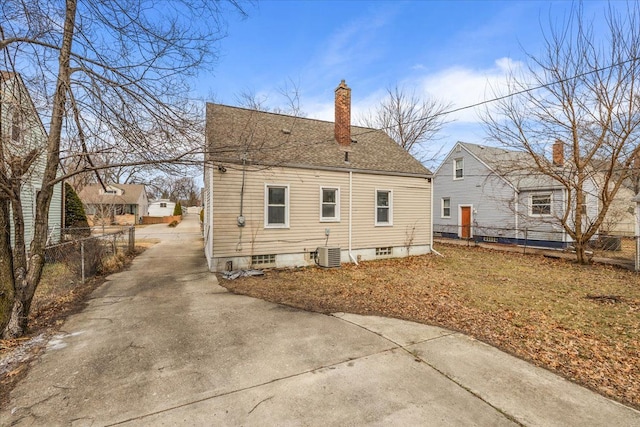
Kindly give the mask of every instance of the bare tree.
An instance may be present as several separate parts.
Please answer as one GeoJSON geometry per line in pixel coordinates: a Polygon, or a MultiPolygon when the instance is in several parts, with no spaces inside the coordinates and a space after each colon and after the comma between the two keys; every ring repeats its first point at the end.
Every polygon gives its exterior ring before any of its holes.
{"type": "Polygon", "coordinates": [[[592,22],[585,17],[581,4],[575,6],[566,20],[560,26],[552,25],[544,35],[545,49],[539,56],[528,55],[530,62],[523,73],[512,72],[509,79],[510,91],[520,95],[504,98],[485,112],[484,121],[490,137],[506,146],[515,148],[526,153],[530,161],[512,167],[513,172],[547,177],[563,189],[562,207],[555,218],[574,243],[578,262],[588,264],[589,260],[585,253],[590,239],[598,232],[615,197],[633,170],[634,160],[640,152],[640,101],[637,94],[640,75],[640,16],[638,3],[629,2],[621,14],[611,4],[603,15],[606,21],[606,35],[598,34],[592,22]],[[580,205],[590,196],[588,187],[591,182],[596,182],[597,215],[587,216],[580,205]],[[562,141],[564,146],[556,144],[556,156],[566,156],[561,165],[554,161],[548,153],[556,141],[562,141]],[[525,164],[533,164],[532,169],[525,169],[525,164]]]}
{"type": "Polygon", "coordinates": [[[418,96],[415,90],[409,91],[405,88],[397,86],[387,89],[387,94],[378,107],[358,119],[359,123],[366,127],[382,129],[403,148],[422,162],[435,160],[439,153],[439,149],[435,149],[433,142],[437,139],[437,135],[447,122],[445,114],[446,110],[450,108],[450,104],[443,103],[437,100],[418,96]]]}
{"type": "Polygon", "coordinates": [[[120,166],[149,164],[202,162],[202,106],[196,106],[185,99],[188,89],[185,80],[216,60],[217,43],[224,35],[224,15],[230,11],[244,12],[237,1],[180,0],[172,2],[117,0],[106,2],[79,0],[26,2],[18,0],[5,0],[0,5],[0,49],[2,68],[22,77],[48,132],[41,151],[28,150],[2,153],[0,183],[0,252],[2,281],[10,291],[2,291],[0,310],[0,333],[7,339],[25,334],[31,302],[42,273],[47,236],[48,214],[55,184],[82,171],[99,170],[115,166],[94,164],[91,155],[126,153],[120,166]],[[37,195],[32,242],[24,242],[19,182],[36,159],[43,159],[41,187],[37,195]],[[60,170],[61,161],[77,165],[73,170],[60,170]],[[13,230],[14,244],[8,239],[9,229],[13,230]],[[13,211],[13,224],[10,224],[9,210],[13,211]]]}

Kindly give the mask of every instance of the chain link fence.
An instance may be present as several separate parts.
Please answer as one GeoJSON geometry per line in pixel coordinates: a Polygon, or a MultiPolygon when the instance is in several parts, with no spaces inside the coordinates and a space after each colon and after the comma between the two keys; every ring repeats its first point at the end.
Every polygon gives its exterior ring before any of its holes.
{"type": "MultiPolygon", "coordinates": [[[[466,226],[434,223],[434,238],[441,239],[453,239],[464,242],[468,245],[477,244],[515,245],[521,247],[525,253],[528,248],[558,250],[565,250],[569,251],[573,249],[570,236],[558,226],[545,228],[525,227],[518,229],[490,226],[475,223],[466,226]]],[[[636,264],[636,270],[640,268],[638,253],[640,249],[640,241],[637,236],[630,235],[626,233],[613,233],[596,235],[590,242],[589,249],[592,256],[630,262],[636,264]]]]}
{"type": "Polygon", "coordinates": [[[45,262],[49,264],[63,263],[83,282],[87,279],[101,273],[109,262],[121,254],[133,253],[135,246],[135,227],[122,227],[114,231],[112,228],[108,232],[91,235],[91,229],[62,229],[62,236],[67,241],[49,246],[45,249],[45,262]]]}

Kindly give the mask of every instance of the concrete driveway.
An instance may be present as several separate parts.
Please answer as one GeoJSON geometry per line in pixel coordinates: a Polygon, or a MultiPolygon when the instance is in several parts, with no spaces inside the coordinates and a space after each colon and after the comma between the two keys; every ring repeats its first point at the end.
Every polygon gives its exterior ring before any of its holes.
{"type": "Polygon", "coordinates": [[[137,232],[163,240],[135,260],[130,270],[112,275],[92,296],[86,310],[67,319],[61,334],[50,341],[46,350],[13,393],[9,405],[0,412],[0,425],[48,425],[98,426],[117,425],[280,425],[338,426],[351,425],[501,426],[516,425],[539,426],[640,426],[640,413],[596,394],[466,336],[442,329],[398,320],[342,314],[324,315],[306,312],[227,292],[206,269],[197,215],[191,215],[174,230],[162,225],[145,227],[137,232]]]}

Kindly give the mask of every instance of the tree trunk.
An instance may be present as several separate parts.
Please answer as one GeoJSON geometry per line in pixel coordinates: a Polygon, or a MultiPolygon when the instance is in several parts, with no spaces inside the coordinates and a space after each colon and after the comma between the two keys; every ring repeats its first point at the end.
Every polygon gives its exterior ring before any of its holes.
{"type": "Polygon", "coordinates": [[[575,241],[574,244],[575,249],[576,253],[576,259],[579,264],[584,265],[590,264],[590,258],[586,255],[587,243],[585,242],[579,241],[575,241]]]}
{"type": "Polygon", "coordinates": [[[56,179],[60,160],[60,142],[65,113],[65,107],[70,84],[70,62],[72,43],[74,34],[77,5],[77,0],[67,0],[63,37],[59,57],[59,67],[48,138],[47,143],[47,155],[41,189],[36,198],[36,210],[33,239],[30,245],[29,258],[26,264],[26,272],[20,265],[18,275],[14,271],[15,297],[9,322],[1,334],[5,338],[13,338],[22,336],[26,333],[28,324],[28,316],[32,300],[40,280],[44,263],[44,252],[48,234],[48,214],[53,192],[53,186],[56,179]]]}
{"type": "Polygon", "coordinates": [[[0,332],[4,330],[9,321],[14,300],[14,291],[13,258],[10,239],[10,230],[9,201],[3,198],[0,202],[0,332]]]}

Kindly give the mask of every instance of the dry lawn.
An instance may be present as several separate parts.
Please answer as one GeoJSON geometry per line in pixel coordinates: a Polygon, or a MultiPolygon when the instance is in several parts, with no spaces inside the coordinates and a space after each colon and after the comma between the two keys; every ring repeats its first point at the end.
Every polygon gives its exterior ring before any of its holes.
{"type": "Polygon", "coordinates": [[[555,372],[624,403],[640,408],[640,277],[635,273],[603,265],[581,266],[565,260],[503,252],[484,248],[442,245],[438,247],[444,258],[432,255],[362,263],[358,266],[346,264],[339,269],[306,268],[294,270],[268,271],[265,276],[243,278],[232,281],[220,280],[221,284],[234,292],[317,312],[344,312],[387,316],[442,326],[463,332],[555,372]]]}

